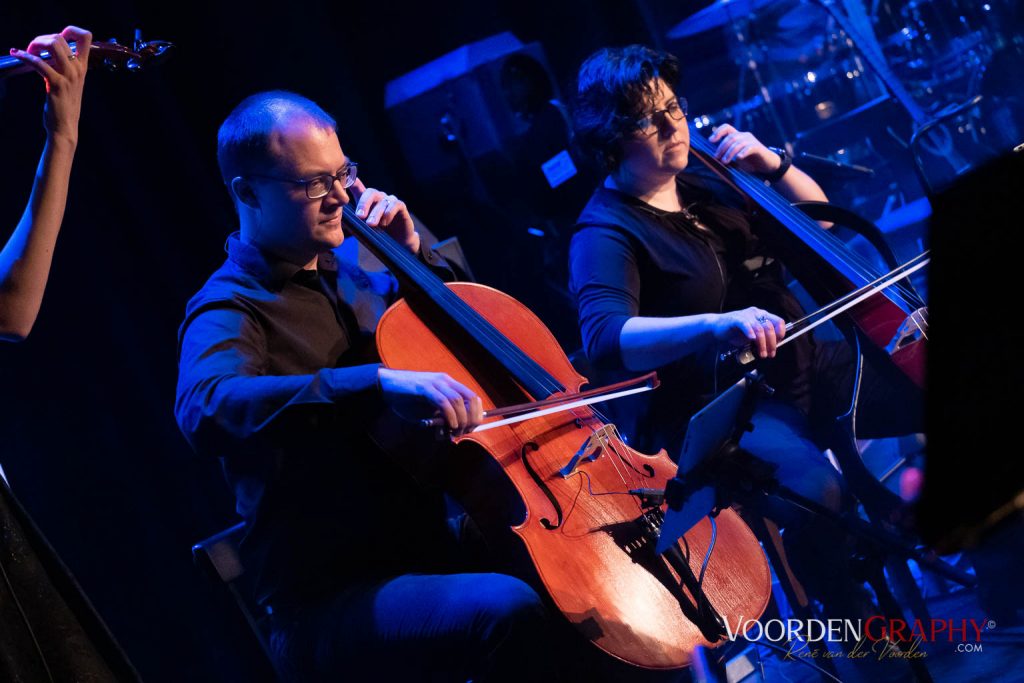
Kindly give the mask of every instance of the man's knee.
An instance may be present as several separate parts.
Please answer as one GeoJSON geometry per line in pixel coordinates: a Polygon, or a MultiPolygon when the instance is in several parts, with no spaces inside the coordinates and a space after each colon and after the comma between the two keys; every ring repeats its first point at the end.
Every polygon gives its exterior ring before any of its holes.
{"type": "Polygon", "coordinates": [[[483,658],[479,664],[480,680],[495,681],[547,680],[552,673],[549,647],[551,640],[546,608],[538,595],[529,585],[515,578],[499,574],[482,575],[475,598],[477,614],[475,621],[479,628],[475,635],[479,640],[479,653],[483,658]]]}
{"type": "Polygon", "coordinates": [[[516,578],[501,574],[483,574],[474,589],[473,596],[467,596],[475,613],[477,622],[503,631],[523,624],[543,620],[546,613],[543,603],[535,591],[526,583],[516,578]]]}

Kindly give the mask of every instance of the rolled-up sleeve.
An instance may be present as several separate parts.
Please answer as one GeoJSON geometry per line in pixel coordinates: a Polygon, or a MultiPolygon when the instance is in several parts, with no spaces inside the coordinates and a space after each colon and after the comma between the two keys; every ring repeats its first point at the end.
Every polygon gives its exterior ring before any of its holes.
{"type": "Polygon", "coordinates": [[[180,336],[179,372],[176,396],[175,413],[180,429],[193,448],[201,452],[220,449],[224,441],[244,441],[265,435],[275,423],[299,407],[305,407],[310,419],[318,419],[317,413],[329,414],[342,404],[352,401],[352,406],[375,403],[378,398],[377,379],[378,365],[322,369],[312,374],[275,376],[266,375],[267,346],[261,329],[250,312],[230,305],[213,305],[193,311],[183,324],[180,336]]]}
{"type": "Polygon", "coordinates": [[[614,229],[590,226],[579,231],[573,237],[570,248],[570,268],[571,286],[577,302],[580,328],[585,350],[590,361],[596,368],[607,370],[623,370],[620,343],[620,333],[627,320],[639,314],[640,283],[635,249],[628,236],[614,229]]]}

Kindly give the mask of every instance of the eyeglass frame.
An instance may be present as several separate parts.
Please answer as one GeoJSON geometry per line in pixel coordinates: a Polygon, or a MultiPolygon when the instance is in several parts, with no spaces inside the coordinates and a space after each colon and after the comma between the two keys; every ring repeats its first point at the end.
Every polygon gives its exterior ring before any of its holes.
{"type": "Polygon", "coordinates": [[[290,179],[254,173],[247,174],[243,177],[259,178],[281,182],[303,185],[306,196],[311,200],[320,199],[328,195],[332,190],[335,181],[340,182],[344,189],[350,188],[356,180],[358,163],[353,161],[348,161],[343,169],[337,174],[323,173],[308,179],[290,179]],[[316,196],[312,196],[309,189],[310,183],[323,178],[330,178],[331,182],[327,184],[325,193],[316,196]]]}
{"type": "Polygon", "coordinates": [[[660,109],[655,109],[638,118],[621,117],[629,126],[630,130],[646,138],[653,136],[658,130],[662,124],[665,116],[674,121],[682,121],[688,117],[688,102],[686,97],[678,96],[671,101],[676,103],[676,108],[682,115],[678,118],[672,115],[673,107],[668,107],[660,109]],[[640,125],[649,119],[650,123],[645,126],[640,125]],[[652,127],[649,132],[645,132],[648,126],[652,127]]]}

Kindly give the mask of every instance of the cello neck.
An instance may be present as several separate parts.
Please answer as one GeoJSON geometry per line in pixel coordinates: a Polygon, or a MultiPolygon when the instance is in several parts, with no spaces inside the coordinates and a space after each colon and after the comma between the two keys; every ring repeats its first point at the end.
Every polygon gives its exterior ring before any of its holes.
{"type": "MultiPolygon", "coordinates": [[[[857,289],[878,278],[880,274],[872,263],[848,249],[843,242],[800,210],[792,206],[788,200],[766,185],[764,181],[751,173],[724,165],[714,157],[714,146],[691,124],[690,131],[691,150],[700,161],[743,196],[754,209],[770,216],[782,229],[782,236],[787,239],[794,240],[826,261],[829,266],[850,283],[852,289],[857,289]]],[[[895,304],[905,307],[903,302],[893,300],[895,304]]]]}
{"type": "Polygon", "coordinates": [[[506,369],[519,385],[533,398],[542,399],[565,390],[565,386],[521,350],[482,316],[450,290],[443,281],[415,256],[384,233],[369,226],[357,216],[352,206],[344,205],[343,210],[343,221],[360,242],[390,269],[403,285],[404,293],[414,292],[436,312],[470,336],[483,349],[486,354],[506,369]]]}

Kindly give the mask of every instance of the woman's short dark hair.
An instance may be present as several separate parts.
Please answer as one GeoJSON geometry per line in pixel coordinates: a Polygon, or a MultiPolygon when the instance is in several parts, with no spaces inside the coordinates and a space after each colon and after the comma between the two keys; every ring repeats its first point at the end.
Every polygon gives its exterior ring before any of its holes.
{"type": "Polygon", "coordinates": [[[664,80],[674,93],[678,88],[679,62],[673,55],[651,49],[641,45],[631,45],[626,47],[601,49],[586,59],[579,70],[572,114],[575,141],[579,148],[607,171],[615,171],[622,159],[621,140],[631,129],[632,121],[657,106],[652,83],[657,78],[664,80]]]}

